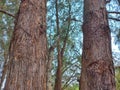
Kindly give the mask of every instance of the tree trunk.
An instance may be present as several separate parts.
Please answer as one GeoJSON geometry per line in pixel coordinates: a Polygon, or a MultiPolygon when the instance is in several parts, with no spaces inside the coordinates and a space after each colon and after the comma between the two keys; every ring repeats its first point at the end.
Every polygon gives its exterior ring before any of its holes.
{"type": "Polygon", "coordinates": [[[57,57],[58,57],[58,65],[56,74],[55,85],[54,90],[61,90],[61,86],[62,82],[61,84],[62,78],[62,63],[61,54],[59,53],[57,57]]]}
{"type": "Polygon", "coordinates": [[[82,63],[82,69],[80,81],[80,90],[115,90],[115,77],[113,63],[112,59],[111,44],[111,40],[110,31],[107,19],[107,13],[105,5],[105,0],[84,0],[84,15],[83,32],[83,46],[82,63]]]}
{"type": "Polygon", "coordinates": [[[47,90],[53,90],[52,75],[51,73],[52,67],[52,63],[54,56],[53,51],[55,50],[53,49],[51,50],[49,50],[49,52],[47,64],[47,90]]]}
{"type": "Polygon", "coordinates": [[[7,80],[6,82],[5,89],[3,90],[46,90],[46,63],[47,55],[46,30],[46,0],[21,0],[20,8],[18,13],[16,21],[14,30],[13,35],[10,46],[9,59],[10,64],[9,65],[9,72],[7,76],[7,80]]]}
{"type": "MultiPolygon", "coordinates": [[[[63,72],[62,74],[63,62],[62,64],[64,55],[67,42],[69,34],[70,28],[70,24],[71,20],[70,22],[71,18],[71,6],[69,0],[68,0],[69,5],[69,9],[68,14],[69,14],[68,18],[69,16],[68,21],[67,27],[68,26],[66,33],[64,37],[63,43],[62,47],[60,44],[60,40],[57,41],[57,48],[58,56],[57,54],[58,65],[56,73],[55,85],[54,90],[63,90],[62,85],[62,76],[63,72]]],[[[57,38],[61,39],[61,35],[59,27],[59,23],[58,8],[58,0],[56,0],[56,23],[58,32],[57,32],[59,37],[57,38]]]]}
{"type": "MultiPolygon", "coordinates": [[[[60,42],[58,39],[57,44],[57,53],[58,53],[57,57],[58,65],[56,73],[56,77],[55,82],[54,90],[61,90],[61,86],[62,76],[62,60],[61,51],[60,42]]],[[[60,32],[59,25],[59,21],[58,8],[58,0],[56,0],[56,18],[57,32],[58,38],[60,38],[60,32]]]]}

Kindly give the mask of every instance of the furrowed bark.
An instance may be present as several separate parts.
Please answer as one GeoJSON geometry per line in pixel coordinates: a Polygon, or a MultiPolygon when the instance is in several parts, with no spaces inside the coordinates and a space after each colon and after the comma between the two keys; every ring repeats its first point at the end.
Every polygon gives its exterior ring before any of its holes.
{"type": "Polygon", "coordinates": [[[46,0],[21,0],[21,2],[19,10],[16,21],[14,30],[13,35],[10,46],[9,57],[9,69],[8,67],[9,72],[7,76],[7,80],[6,82],[5,89],[3,90],[46,90],[46,67],[47,51],[46,32],[46,0]]]}
{"type": "Polygon", "coordinates": [[[111,45],[111,41],[110,30],[107,19],[108,19],[107,14],[106,8],[105,5],[105,0],[84,0],[84,17],[83,30],[83,34],[84,38],[83,39],[83,46],[82,63],[82,69],[80,81],[80,90],[115,90],[115,76],[113,63],[112,58],[111,45]]]}

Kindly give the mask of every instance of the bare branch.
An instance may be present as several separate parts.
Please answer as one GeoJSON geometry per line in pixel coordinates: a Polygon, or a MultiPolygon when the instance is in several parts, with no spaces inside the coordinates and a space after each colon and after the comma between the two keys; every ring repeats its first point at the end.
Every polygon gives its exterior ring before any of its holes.
{"type": "Polygon", "coordinates": [[[110,12],[107,13],[109,14],[120,14],[120,12],[112,11],[110,12]]]}
{"type": "Polygon", "coordinates": [[[106,0],[106,5],[108,2],[109,4],[111,0],[106,0]]]}
{"type": "Polygon", "coordinates": [[[15,18],[15,15],[12,14],[4,10],[0,9],[0,12],[10,16],[14,18],[15,18]]]}
{"type": "Polygon", "coordinates": [[[76,69],[72,74],[67,80],[65,84],[63,85],[62,90],[64,90],[71,82],[70,83],[71,78],[76,77],[75,74],[76,69]]]}
{"type": "Polygon", "coordinates": [[[115,20],[116,21],[120,21],[120,19],[116,18],[109,17],[108,19],[115,20]]]}
{"type": "Polygon", "coordinates": [[[65,50],[68,38],[70,29],[70,24],[71,20],[70,22],[71,14],[71,6],[69,2],[69,12],[68,10],[69,14],[68,25],[68,29],[66,33],[66,35],[63,42],[63,46],[61,50],[61,53],[62,57],[63,57],[65,50]]]}
{"type": "Polygon", "coordinates": [[[65,65],[65,67],[62,71],[62,74],[66,71],[71,67],[77,63],[79,61],[77,61],[73,63],[66,67],[65,65]]]}

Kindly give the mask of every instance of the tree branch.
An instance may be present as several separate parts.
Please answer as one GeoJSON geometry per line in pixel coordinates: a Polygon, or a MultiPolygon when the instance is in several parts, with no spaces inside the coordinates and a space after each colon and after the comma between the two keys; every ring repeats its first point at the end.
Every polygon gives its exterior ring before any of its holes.
{"type": "Polygon", "coordinates": [[[108,12],[108,14],[120,14],[120,12],[113,11],[109,11],[111,12],[108,12]]]}
{"type": "Polygon", "coordinates": [[[71,67],[77,63],[79,61],[77,61],[73,63],[68,66],[69,67],[65,66],[66,67],[62,70],[62,74],[66,71],[71,67]]]}
{"type": "Polygon", "coordinates": [[[69,14],[68,25],[68,29],[66,33],[66,35],[63,42],[63,46],[61,50],[61,53],[62,57],[63,57],[65,50],[68,38],[70,29],[70,24],[71,20],[70,22],[71,14],[71,6],[69,1],[69,12],[68,10],[69,14]]]}
{"type": "Polygon", "coordinates": [[[63,85],[62,90],[64,90],[71,82],[70,83],[71,78],[76,77],[75,74],[76,69],[72,74],[67,80],[65,84],[63,85]]]}
{"type": "Polygon", "coordinates": [[[116,21],[120,21],[120,19],[116,18],[109,17],[108,19],[115,20],[116,21]]]}
{"type": "Polygon", "coordinates": [[[109,4],[111,0],[106,0],[106,5],[108,2],[109,4]]]}
{"type": "Polygon", "coordinates": [[[4,10],[0,9],[0,12],[10,16],[14,18],[15,18],[15,15],[12,14],[4,10]]]}
{"type": "Polygon", "coordinates": [[[120,0],[118,0],[119,6],[120,4],[120,0]]]}

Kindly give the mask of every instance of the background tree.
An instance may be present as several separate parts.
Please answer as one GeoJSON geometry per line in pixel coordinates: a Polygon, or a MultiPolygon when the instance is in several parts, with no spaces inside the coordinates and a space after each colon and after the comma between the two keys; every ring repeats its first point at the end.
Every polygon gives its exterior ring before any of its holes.
{"type": "Polygon", "coordinates": [[[107,19],[107,15],[106,6],[105,8],[106,3],[105,0],[101,0],[89,1],[85,0],[84,3],[84,14],[83,31],[83,47],[82,64],[82,69],[80,81],[80,90],[98,90],[102,89],[104,90],[106,89],[111,90],[115,90],[115,83],[114,68],[112,59],[111,44],[111,40],[110,31],[107,19]]]}
{"type": "MultiPolygon", "coordinates": [[[[81,23],[79,19],[77,20],[74,13],[75,12],[77,13],[78,8],[70,8],[73,7],[72,3],[76,4],[76,2],[74,1],[72,2],[68,0],[69,1],[58,1],[58,7],[59,23],[59,33],[58,35],[56,27],[57,23],[55,25],[55,20],[57,20],[53,17],[57,15],[53,13],[53,11],[56,12],[56,8],[53,8],[56,6],[56,2],[55,1],[51,1],[47,3],[49,4],[52,3],[52,6],[49,6],[48,9],[48,21],[52,21],[47,24],[48,26],[49,31],[48,32],[48,40],[50,47],[55,47],[54,49],[54,53],[52,73],[52,78],[54,81],[55,77],[57,80],[55,81],[58,81],[58,77],[57,79],[55,76],[60,74],[56,74],[56,68],[58,68],[57,64],[58,62],[58,57],[56,57],[58,52],[57,49],[58,48],[57,45],[54,45],[58,42],[56,41],[59,40],[59,49],[60,54],[59,54],[62,59],[62,68],[61,72],[62,76],[62,82],[59,82],[62,83],[62,87],[60,88],[64,89],[67,88],[70,84],[77,81],[77,77],[79,70],[79,65],[80,53],[76,46],[77,43],[80,47],[80,44],[78,44],[82,42],[79,42],[80,40],[77,39],[74,37],[81,36],[78,32],[80,31],[80,28],[75,28],[77,25],[81,23]],[[51,20],[49,19],[52,18],[51,20]],[[69,53],[72,52],[74,53],[69,53]],[[49,9],[50,7],[50,11],[49,9]],[[76,40],[77,42],[75,42],[76,40]],[[69,71],[69,75],[68,73],[69,71]],[[49,13],[50,12],[52,13],[49,13]],[[76,23],[77,22],[79,23],[76,23]],[[76,25],[73,25],[74,24],[76,25]],[[52,32],[49,32],[50,31],[52,32]]],[[[52,81],[53,87],[55,83],[56,85],[56,82],[52,81]]],[[[80,7],[82,7],[82,5],[77,6],[80,7]]],[[[57,85],[61,86],[59,84],[57,85]]]]}

